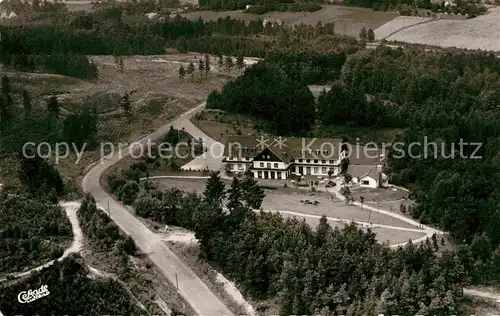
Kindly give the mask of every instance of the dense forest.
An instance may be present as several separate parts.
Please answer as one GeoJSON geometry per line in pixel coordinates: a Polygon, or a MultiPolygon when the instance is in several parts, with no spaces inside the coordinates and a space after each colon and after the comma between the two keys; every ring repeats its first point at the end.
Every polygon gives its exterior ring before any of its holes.
{"type": "Polygon", "coordinates": [[[271,118],[274,123],[269,129],[277,135],[292,135],[297,136],[302,135],[310,129],[315,119],[315,103],[313,95],[304,83],[293,79],[277,66],[258,64],[245,71],[245,75],[227,84],[222,92],[215,91],[211,93],[207,101],[207,107],[225,110],[231,113],[243,113],[262,119],[271,118]]]}
{"type": "Polygon", "coordinates": [[[6,53],[0,51],[0,61],[4,66],[12,68],[19,71],[30,72],[35,72],[52,73],[90,80],[95,80],[98,76],[97,66],[90,61],[86,56],[71,54],[57,54],[57,53],[45,55],[33,54],[26,54],[6,53]]]}
{"type": "Polygon", "coordinates": [[[197,20],[191,21],[179,16],[161,21],[146,21],[139,19],[126,19],[121,16],[125,13],[120,5],[100,8],[96,14],[79,13],[72,15],[72,19],[66,23],[58,22],[51,26],[35,25],[28,27],[0,27],[2,38],[0,46],[0,61],[25,70],[44,69],[58,73],[91,79],[97,76],[96,67],[81,55],[102,55],[163,54],[166,48],[173,48],[182,52],[195,51],[216,54],[253,56],[262,57],[272,53],[291,49],[314,51],[334,50],[343,45],[357,46],[356,40],[334,35],[334,24],[328,24],[315,27],[303,25],[290,30],[284,26],[263,25],[262,19],[248,22],[227,18],[210,21],[197,20]]]}
{"type": "Polygon", "coordinates": [[[22,195],[10,196],[3,194],[0,198],[0,248],[0,273],[11,273],[24,271],[59,257],[63,254],[63,248],[62,243],[68,244],[72,238],[71,226],[65,213],[59,205],[49,203],[22,195]]]}
{"type": "Polygon", "coordinates": [[[254,298],[278,300],[282,314],[311,315],[417,315],[451,315],[459,313],[459,301],[462,294],[462,286],[467,283],[468,277],[467,271],[454,253],[445,251],[438,255],[434,252],[440,247],[437,238],[418,245],[410,244],[393,252],[387,245],[378,245],[373,232],[365,232],[352,225],[341,230],[331,227],[323,216],[318,227],[314,230],[305,222],[294,219],[283,219],[279,214],[255,213],[249,208],[261,206],[264,194],[252,178],[235,179],[227,191],[219,175],[214,173],[208,181],[203,195],[199,197],[174,189],[161,192],[148,184],[134,205],[138,215],[163,223],[183,226],[194,230],[200,245],[203,257],[211,262],[226,275],[237,281],[246,294],[254,298]]]}
{"type": "Polygon", "coordinates": [[[0,287],[0,311],[5,315],[140,315],[144,313],[135,303],[128,293],[118,282],[111,279],[94,279],[87,277],[90,273],[76,254],[43,270],[35,273],[26,279],[14,284],[8,284],[0,287]],[[43,285],[47,285],[49,295],[27,304],[20,303],[17,298],[19,293],[25,291],[38,289],[43,285]]]}
{"type": "MultiPolygon", "coordinates": [[[[266,3],[259,5],[252,5],[244,11],[248,13],[261,14],[273,11],[284,12],[314,12],[320,10],[322,7],[318,4],[309,2],[287,3],[283,3],[266,1],[266,3]]],[[[222,2],[222,4],[226,4],[226,2],[222,2]]],[[[238,4],[241,2],[237,2],[238,4]]],[[[227,2],[228,3],[232,2],[227,2]]]]}
{"type": "Polygon", "coordinates": [[[313,128],[327,128],[331,126],[342,126],[376,129],[382,127],[404,130],[392,144],[401,143],[399,147],[392,146],[387,167],[392,183],[408,186],[418,205],[409,210],[410,214],[424,223],[435,224],[447,231],[462,245],[459,253],[468,271],[474,271],[474,280],[498,282],[498,271],[494,267],[498,259],[500,236],[497,228],[500,223],[499,197],[500,167],[498,157],[500,128],[498,106],[500,99],[498,79],[500,68],[500,61],[492,54],[454,51],[436,52],[409,49],[405,50],[382,47],[374,51],[361,51],[349,55],[342,67],[340,77],[333,83],[329,92],[322,93],[315,104],[306,86],[307,80],[290,82],[282,65],[279,71],[275,66],[264,63],[248,69],[242,77],[227,85],[222,92],[215,92],[210,95],[207,106],[226,110],[231,113],[241,113],[266,121],[267,131],[286,135],[305,135],[313,128]],[[282,117],[278,113],[290,110],[294,115],[282,117]],[[295,113],[300,113],[300,123],[295,122],[295,113]],[[298,102],[288,100],[287,95],[293,96],[298,102]],[[467,143],[460,152],[460,141],[467,143]],[[409,147],[411,142],[417,142],[421,145],[409,147]]]}
{"type": "Polygon", "coordinates": [[[384,113],[388,110],[378,98],[368,101],[362,89],[346,89],[345,85],[335,82],[330,92],[321,96],[316,104],[314,98],[307,85],[312,84],[322,84],[338,79],[346,59],[347,54],[343,52],[335,54],[303,54],[285,53],[273,56],[258,64],[247,69],[244,75],[227,84],[221,92],[215,91],[210,94],[207,101],[207,107],[224,110],[230,113],[239,113],[248,115],[258,120],[265,131],[279,135],[305,136],[310,133],[314,125],[318,120],[325,125],[340,124],[345,124],[349,126],[373,126],[382,127],[385,123],[384,113]]]}

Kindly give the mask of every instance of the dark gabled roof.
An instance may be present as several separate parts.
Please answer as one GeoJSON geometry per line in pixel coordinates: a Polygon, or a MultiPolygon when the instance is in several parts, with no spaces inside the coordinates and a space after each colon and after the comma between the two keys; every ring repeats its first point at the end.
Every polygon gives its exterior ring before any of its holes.
{"type": "Polygon", "coordinates": [[[224,156],[243,156],[252,158],[258,155],[264,148],[268,148],[278,157],[284,161],[290,161],[295,158],[302,159],[311,159],[334,160],[338,159],[341,149],[342,143],[342,139],[316,138],[298,138],[270,136],[228,136],[224,150],[224,156]]]}
{"type": "Polygon", "coordinates": [[[369,175],[373,177],[376,175],[377,171],[377,167],[373,165],[351,165],[351,163],[348,167],[347,171],[351,176],[360,178],[369,175]]]}
{"type": "Polygon", "coordinates": [[[348,154],[349,161],[349,165],[373,166],[381,165],[383,160],[383,154],[382,156],[383,151],[379,149],[370,148],[360,145],[356,146],[353,146],[352,150],[348,154]]]}
{"type": "Polygon", "coordinates": [[[259,142],[257,140],[257,136],[243,136],[233,135],[231,136],[227,136],[226,143],[224,149],[224,156],[234,156],[238,157],[239,156],[250,157],[252,158],[258,155],[263,149],[259,146],[259,142]]]}
{"type": "MultiPolygon", "coordinates": [[[[287,152],[282,152],[272,147],[267,147],[258,154],[260,154],[267,150],[277,157],[277,158],[283,162],[288,164],[293,158],[294,157],[290,157],[287,152]]],[[[256,158],[258,157],[253,157],[256,158]]]]}
{"type": "Polygon", "coordinates": [[[290,138],[286,143],[288,146],[288,152],[292,157],[300,159],[334,160],[339,159],[342,145],[342,139],[324,138],[290,138]]]}

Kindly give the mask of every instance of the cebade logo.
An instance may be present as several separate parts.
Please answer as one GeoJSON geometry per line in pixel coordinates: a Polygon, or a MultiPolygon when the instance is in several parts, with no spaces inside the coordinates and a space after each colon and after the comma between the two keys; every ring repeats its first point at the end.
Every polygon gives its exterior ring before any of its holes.
{"type": "Polygon", "coordinates": [[[47,285],[42,285],[39,289],[24,291],[20,292],[18,295],[18,301],[23,304],[28,303],[30,303],[36,300],[45,296],[49,295],[50,293],[48,290],[47,285]]]}

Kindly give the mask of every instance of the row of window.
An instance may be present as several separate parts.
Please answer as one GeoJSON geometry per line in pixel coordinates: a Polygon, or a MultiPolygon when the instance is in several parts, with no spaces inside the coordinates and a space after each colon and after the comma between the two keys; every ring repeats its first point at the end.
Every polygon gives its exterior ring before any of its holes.
{"type": "MultiPolygon", "coordinates": [[[[273,163],[273,168],[279,168],[278,165],[278,163],[273,163]]],[[[271,168],[271,163],[267,163],[266,166],[267,168],[271,168]]],[[[265,164],[261,162],[260,165],[261,168],[264,168],[265,166],[265,164]]]]}
{"type": "MultiPolygon", "coordinates": [[[[295,162],[302,163],[316,163],[316,164],[320,163],[320,160],[316,159],[295,159],[295,162]]],[[[335,161],[333,160],[328,160],[330,161],[325,160],[321,160],[322,165],[323,164],[327,164],[327,163],[331,164],[335,164],[335,161]]]]}
{"type": "Polygon", "coordinates": [[[245,164],[229,164],[228,167],[231,171],[232,170],[237,168],[239,170],[245,170],[244,165],[245,164]],[[236,165],[236,168],[233,167],[236,165]]]}
{"type": "Polygon", "coordinates": [[[284,172],[265,171],[258,171],[257,174],[257,178],[268,179],[286,179],[286,173],[284,172]]]}
{"type": "Polygon", "coordinates": [[[227,160],[231,161],[229,160],[233,160],[238,161],[238,160],[245,161],[250,161],[253,159],[249,157],[232,157],[228,156],[227,159],[227,160]]]}
{"type": "Polygon", "coordinates": [[[316,149],[314,150],[304,150],[306,151],[302,150],[301,149],[300,154],[303,155],[306,153],[312,154],[310,153],[314,152],[317,155],[321,154],[326,156],[327,154],[328,156],[329,152],[328,150],[324,150],[316,149]]]}
{"type": "MultiPolygon", "coordinates": [[[[335,160],[327,160],[309,159],[295,159],[295,162],[298,163],[311,163],[320,164],[318,163],[325,164],[335,164],[335,160]]],[[[246,157],[227,157],[227,160],[235,160],[248,161],[252,161],[252,158],[246,157]]],[[[267,157],[263,157],[269,159],[271,158],[268,155],[267,157]]]]}
{"type": "MultiPolygon", "coordinates": [[[[298,173],[303,174],[305,170],[305,174],[309,175],[311,174],[311,170],[314,174],[318,174],[320,169],[317,167],[297,167],[296,170],[298,173]]],[[[321,174],[327,174],[328,170],[328,168],[326,167],[321,167],[321,174]]]]}

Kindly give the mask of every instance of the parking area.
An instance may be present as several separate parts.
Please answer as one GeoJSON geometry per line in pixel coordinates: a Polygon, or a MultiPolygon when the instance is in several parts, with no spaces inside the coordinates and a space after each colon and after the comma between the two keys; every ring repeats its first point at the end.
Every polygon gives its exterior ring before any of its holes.
{"type": "MultiPolygon", "coordinates": [[[[277,189],[265,189],[266,196],[263,202],[262,208],[267,210],[280,211],[284,215],[287,213],[299,213],[304,214],[303,218],[311,224],[317,223],[318,219],[313,217],[307,217],[307,215],[318,216],[324,215],[328,217],[354,221],[369,222],[373,224],[380,224],[408,228],[415,228],[414,226],[393,217],[362,209],[359,207],[351,205],[346,205],[344,201],[334,200],[326,193],[317,192],[312,195],[305,190],[294,188],[281,188],[277,189]],[[301,202],[306,200],[319,202],[318,205],[305,204],[301,202]]],[[[202,193],[205,186],[205,179],[181,179],[169,178],[154,180],[159,187],[168,188],[176,187],[182,190],[193,192],[202,193]]],[[[225,183],[229,186],[229,180],[225,183]]]]}

